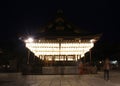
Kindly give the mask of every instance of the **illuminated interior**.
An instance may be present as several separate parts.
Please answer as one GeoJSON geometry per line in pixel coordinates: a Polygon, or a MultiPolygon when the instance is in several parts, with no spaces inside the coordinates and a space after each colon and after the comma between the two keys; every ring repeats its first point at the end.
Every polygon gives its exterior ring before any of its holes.
{"type": "Polygon", "coordinates": [[[67,59],[68,61],[77,60],[80,58],[84,57],[85,53],[89,51],[94,45],[94,44],[93,40],[90,40],[87,42],[71,41],[69,42],[64,41],[58,42],[60,41],[56,42],[58,41],[52,42],[54,41],[50,42],[52,41],[44,41],[46,40],[42,41],[34,41],[29,39],[25,41],[26,45],[26,46],[30,51],[34,53],[34,55],[35,55],[39,58],[44,59],[46,57],[47,60],[53,60],[53,56],[55,57],[54,60],[57,61],[66,60],[66,57],[67,55],[67,59]]]}

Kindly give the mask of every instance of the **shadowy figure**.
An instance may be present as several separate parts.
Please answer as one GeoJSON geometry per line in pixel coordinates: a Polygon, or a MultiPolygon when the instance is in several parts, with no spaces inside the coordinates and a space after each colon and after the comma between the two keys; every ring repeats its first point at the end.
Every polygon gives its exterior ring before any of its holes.
{"type": "Polygon", "coordinates": [[[79,74],[82,75],[83,75],[84,71],[83,70],[83,65],[82,61],[80,61],[79,66],[79,74]]]}
{"type": "Polygon", "coordinates": [[[104,62],[104,67],[103,65],[104,71],[104,80],[108,81],[109,79],[109,75],[110,67],[110,63],[109,58],[106,58],[104,62]]]}

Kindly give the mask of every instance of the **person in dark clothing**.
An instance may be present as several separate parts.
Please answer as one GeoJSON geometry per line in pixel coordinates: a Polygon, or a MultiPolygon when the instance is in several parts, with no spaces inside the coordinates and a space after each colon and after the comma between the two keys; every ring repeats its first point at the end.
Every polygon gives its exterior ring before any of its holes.
{"type": "Polygon", "coordinates": [[[108,58],[106,58],[104,64],[104,80],[108,81],[109,79],[109,74],[110,66],[110,62],[108,58]]]}

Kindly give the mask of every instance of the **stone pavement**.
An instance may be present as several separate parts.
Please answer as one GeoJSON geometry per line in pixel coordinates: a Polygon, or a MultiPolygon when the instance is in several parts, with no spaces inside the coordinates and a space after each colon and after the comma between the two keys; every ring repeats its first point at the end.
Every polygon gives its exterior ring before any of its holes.
{"type": "Polygon", "coordinates": [[[111,74],[110,77],[111,78],[110,81],[105,81],[103,78],[103,72],[101,72],[97,74],[81,75],[24,75],[12,73],[11,74],[7,73],[9,74],[0,74],[0,86],[120,86],[120,72],[113,72],[109,74],[111,74]]]}

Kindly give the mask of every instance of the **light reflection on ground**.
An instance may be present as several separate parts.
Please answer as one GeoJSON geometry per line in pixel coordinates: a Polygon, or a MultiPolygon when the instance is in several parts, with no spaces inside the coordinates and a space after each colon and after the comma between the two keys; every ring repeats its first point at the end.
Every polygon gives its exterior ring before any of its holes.
{"type": "Polygon", "coordinates": [[[80,76],[76,75],[28,75],[12,74],[0,74],[0,86],[120,86],[120,81],[119,83],[120,77],[120,72],[111,72],[110,78],[112,79],[109,82],[105,81],[104,82],[103,76],[103,72],[100,72],[100,73],[92,75],[88,74],[90,75],[78,75],[80,76]]]}

